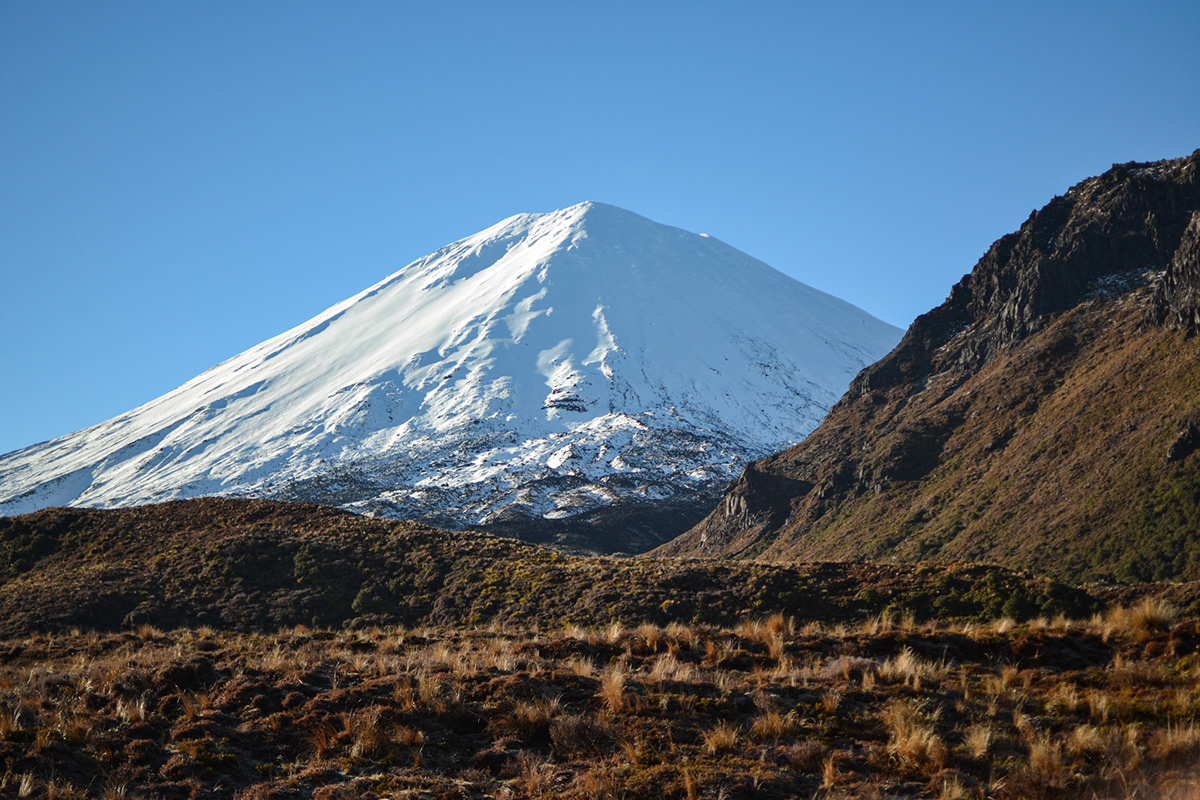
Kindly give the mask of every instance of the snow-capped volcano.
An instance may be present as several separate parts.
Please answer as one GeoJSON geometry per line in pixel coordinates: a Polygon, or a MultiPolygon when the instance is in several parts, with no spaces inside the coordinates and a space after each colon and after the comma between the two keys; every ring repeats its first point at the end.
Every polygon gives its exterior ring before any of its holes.
{"type": "Polygon", "coordinates": [[[618,499],[653,499],[728,481],[746,461],[796,442],[814,428],[860,369],[890,350],[901,332],[855,307],[796,281],[713,238],[665,226],[611,206],[587,202],[553,213],[517,215],[425,257],[311,320],[222,363],[155,401],[82,431],[0,456],[0,514],[22,513],[50,505],[119,506],[215,494],[313,499],[371,513],[431,518],[446,524],[473,525],[513,507],[531,516],[563,517],[618,499]]]}

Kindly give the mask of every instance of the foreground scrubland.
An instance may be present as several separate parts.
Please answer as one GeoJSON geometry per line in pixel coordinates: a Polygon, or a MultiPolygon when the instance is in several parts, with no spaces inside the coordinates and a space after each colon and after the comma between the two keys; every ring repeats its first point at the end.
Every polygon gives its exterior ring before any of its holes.
{"type": "Polygon", "coordinates": [[[988,798],[1049,797],[1199,797],[1200,625],[1161,602],[1149,600],[1077,622],[1062,618],[942,626],[883,615],[863,623],[797,626],[780,614],[725,627],[695,624],[584,627],[459,629],[375,627],[336,631],[292,627],[273,634],[233,633],[204,628],[163,631],[149,625],[121,633],[42,634],[0,642],[0,795],[34,797],[595,798],[880,797],[988,798]]]}

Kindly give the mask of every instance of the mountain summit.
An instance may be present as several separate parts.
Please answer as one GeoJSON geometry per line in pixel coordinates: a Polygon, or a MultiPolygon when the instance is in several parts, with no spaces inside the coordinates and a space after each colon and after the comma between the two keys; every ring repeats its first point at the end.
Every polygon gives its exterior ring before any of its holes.
{"type": "Polygon", "coordinates": [[[710,236],[692,234],[605,204],[584,203],[550,213],[517,215],[411,263],[388,278],[312,319],[203,373],[172,392],[102,424],[0,457],[0,514],[17,514],[51,505],[120,506],[207,495],[254,496],[317,501],[377,515],[412,517],[467,527],[506,517],[564,519],[605,505],[703,493],[734,477],[746,461],[798,441],[814,428],[857,372],[894,346],[901,332],[853,306],[798,282],[710,236]]]}

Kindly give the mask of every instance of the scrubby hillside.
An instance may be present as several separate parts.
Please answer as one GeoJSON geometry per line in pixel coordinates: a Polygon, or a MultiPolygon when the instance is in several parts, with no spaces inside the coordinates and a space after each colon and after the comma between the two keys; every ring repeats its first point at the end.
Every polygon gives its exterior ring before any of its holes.
{"type": "Polygon", "coordinates": [[[917,320],[892,354],[862,372],[819,428],[799,446],[749,465],[707,520],[658,552],[669,554],[901,560],[961,559],[1002,564],[1071,580],[1117,577],[1130,580],[1200,577],[1200,428],[1200,342],[1191,335],[1200,288],[1195,260],[1200,242],[1200,155],[1199,151],[1187,158],[1148,164],[1126,164],[1081,183],[1031,216],[1018,232],[1001,238],[940,306],[917,320]]]}
{"type": "MultiPolygon", "coordinates": [[[[164,627],[207,624],[225,629],[270,631],[294,625],[382,624],[476,626],[494,623],[540,625],[656,622],[729,624],[746,616],[781,612],[801,620],[852,621],[883,612],[950,619],[1090,613],[1111,598],[1008,570],[964,564],[921,567],[887,565],[722,563],[705,560],[577,557],[490,535],[442,531],[410,523],[372,519],[313,505],[211,498],[118,510],[52,509],[0,521],[0,636],[72,629],[120,630],[146,623],[164,627]]],[[[1188,589],[1173,599],[1184,606],[1192,604],[1188,589]]]]}

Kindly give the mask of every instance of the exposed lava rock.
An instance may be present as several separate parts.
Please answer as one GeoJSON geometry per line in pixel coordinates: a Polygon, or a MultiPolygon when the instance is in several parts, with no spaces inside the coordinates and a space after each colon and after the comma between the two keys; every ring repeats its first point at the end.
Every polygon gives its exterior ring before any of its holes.
{"type": "Polygon", "coordinates": [[[1177,436],[1168,449],[1166,456],[1168,461],[1181,461],[1185,459],[1200,446],[1200,412],[1185,420],[1180,424],[1177,436]]]}
{"type": "Polygon", "coordinates": [[[1153,321],[1193,334],[1200,330],[1200,209],[1192,214],[1191,221],[1158,289],[1155,294],[1151,312],[1153,321]]]}
{"type": "MultiPolygon", "coordinates": [[[[1077,306],[1103,278],[1135,270],[1164,270],[1179,248],[1200,201],[1200,149],[1188,158],[1144,164],[1133,162],[1116,166],[1101,176],[1083,181],[1032,214],[1019,230],[996,241],[972,271],[954,286],[946,303],[917,318],[895,350],[861,372],[849,389],[847,397],[903,383],[913,383],[929,373],[937,350],[955,339],[953,359],[937,358],[943,368],[953,363],[975,371],[994,353],[1044,326],[1052,314],[1077,306]]],[[[1196,278],[1199,228],[1183,244],[1191,253],[1193,284],[1196,278]]]]}

